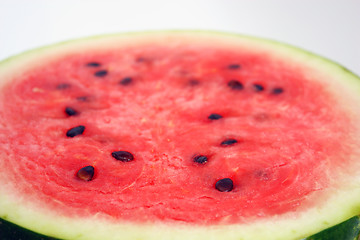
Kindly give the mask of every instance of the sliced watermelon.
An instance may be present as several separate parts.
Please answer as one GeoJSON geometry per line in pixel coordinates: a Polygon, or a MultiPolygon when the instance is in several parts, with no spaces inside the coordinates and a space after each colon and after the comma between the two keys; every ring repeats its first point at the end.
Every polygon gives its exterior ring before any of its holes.
{"type": "Polygon", "coordinates": [[[230,34],[207,32],[152,32],[105,36],[78,40],[31,51],[3,61],[0,65],[0,218],[21,227],[50,237],[64,239],[158,239],[205,239],[249,240],[258,239],[297,240],[321,232],[320,237],[324,237],[323,230],[338,224],[336,234],[359,229],[357,216],[360,212],[359,144],[360,140],[360,83],[359,78],[337,64],[296,48],[266,40],[230,34]]]}

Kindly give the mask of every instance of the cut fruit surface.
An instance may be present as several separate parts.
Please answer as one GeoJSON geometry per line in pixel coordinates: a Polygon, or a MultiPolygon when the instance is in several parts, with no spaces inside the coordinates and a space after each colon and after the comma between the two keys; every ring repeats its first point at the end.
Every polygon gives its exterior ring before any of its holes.
{"type": "Polygon", "coordinates": [[[356,171],[360,166],[359,158],[360,80],[337,64],[298,49],[271,41],[230,34],[191,32],[163,32],[124,34],[78,40],[28,52],[0,63],[0,217],[37,232],[54,237],[68,239],[276,239],[288,240],[304,238],[344,221],[360,213],[360,179],[356,171]]]}

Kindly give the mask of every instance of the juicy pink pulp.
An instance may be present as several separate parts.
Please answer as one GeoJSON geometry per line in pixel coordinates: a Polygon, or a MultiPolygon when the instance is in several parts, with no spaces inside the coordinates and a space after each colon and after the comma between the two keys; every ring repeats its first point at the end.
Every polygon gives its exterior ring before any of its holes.
{"type": "Polygon", "coordinates": [[[102,213],[118,219],[133,221],[180,221],[200,224],[211,223],[215,224],[242,222],[249,217],[261,218],[296,210],[305,204],[308,195],[327,186],[328,180],[323,171],[343,160],[341,156],[345,151],[338,143],[346,138],[346,120],[335,106],[335,101],[323,91],[321,85],[309,81],[301,68],[291,67],[284,61],[238,49],[207,48],[199,46],[168,47],[144,45],[102,52],[69,55],[23,74],[5,87],[1,101],[0,151],[6,155],[2,169],[16,185],[15,191],[36,199],[44,205],[71,217],[74,213],[86,216],[102,213]],[[77,171],[86,166],[94,166],[95,173],[92,181],[83,181],[76,176],[77,171]],[[215,188],[216,181],[223,178],[231,178],[234,184],[233,191],[221,192],[215,188]],[[128,151],[134,155],[134,160],[129,162],[118,161],[110,154],[115,151],[128,151]],[[79,125],[86,126],[84,133],[69,139],[65,134],[69,129],[79,125]],[[228,84],[232,79],[243,83],[243,89],[232,89],[228,84]],[[194,157],[199,155],[207,156],[208,160],[204,165],[193,161],[194,157]],[[75,109],[80,113],[69,117],[65,112],[66,106],[75,109]],[[237,143],[227,146],[220,145],[225,139],[237,139],[237,143]],[[214,121],[207,117],[214,112],[224,117],[214,121]],[[127,84],[119,84],[121,80],[129,77],[133,80],[127,84]],[[96,72],[107,69],[107,74],[96,76],[96,72]],[[86,66],[90,62],[99,62],[101,66],[86,66]],[[275,88],[281,88],[284,92],[274,93],[275,88]],[[257,89],[254,84],[260,85],[263,89],[257,89]]]}

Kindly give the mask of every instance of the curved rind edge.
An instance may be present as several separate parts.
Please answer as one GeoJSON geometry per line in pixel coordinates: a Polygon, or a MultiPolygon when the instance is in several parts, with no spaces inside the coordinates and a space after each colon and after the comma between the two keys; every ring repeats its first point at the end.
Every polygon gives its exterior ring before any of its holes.
{"type": "MultiPolygon", "coordinates": [[[[338,239],[345,240],[357,240],[359,236],[360,230],[360,219],[359,215],[349,219],[335,226],[331,227],[313,235],[301,240],[340,240],[338,239]]],[[[21,227],[10,222],[0,219],[0,225],[1,239],[16,239],[39,240],[60,240],[55,238],[46,236],[29,230],[21,227]]]]}
{"type": "MultiPolygon", "coordinates": [[[[196,240],[205,239],[226,239],[230,240],[249,239],[270,239],[269,235],[274,237],[271,239],[287,240],[303,238],[344,221],[360,213],[360,202],[354,202],[353,199],[360,199],[360,178],[355,183],[357,188],[345,190],[336,194],[326,205],[310,211],[296,219],[289,218],[285,215],[270,221],[260,221],[254,224],[239,226],[235,225],[223,226],[191,227],[182,224],[170,226],[165,224],[153,224],[137,225],[122,223],[112,225],[106,216],[97,215],[90,219],[74,218],[70,219],[54,213],[42,212],[16,199],[12,199],[4,185],[0,187],[0,217],[35,231],[51,236],[72,239],[100,239],[104,236],[98,236],[94,228],[101,228],[109,234],[109,239],[149,239],[180,239],[196,240]],[[341,205],[341,211],[333,207],[341,205]],[[309,216],[317,216],[316,220],[309,218],[309,216]],[[56,226],[51,222],[56,217],[56,226]],[[123,233],[120,237],[119,232],[123,233]]],[[[85,50],[88,42],[92,46],[92,42],[116,38],[133,39],[129,36],[137,36],[141,37],[159,35],[191,35],[228,38],[232,41],[244,40],[258,44],[272,51],[292,57],[299,62],[314,65],[331,75],[335,74],[350,83],[345,85],[355,94],[360,92],[360,79],[343,67],[331,61],[295,47],[287,45],[274,41],[234,34],[206,31],[158,31],[154,32],[106,35],[80,39],[40,48],[3,60],[0,64],[0,77],[12,73],[17,66],[34,66],[33,59],[41,54],[44,58],[62,53],[64,49],[77,49],[81,45],[85,50]]],[[[5,84],[4,78],[0,78],[0,84],[5,84]]],[[[0,177],[0,181],[5,180],[0,177]]]]}
{"type": "Polygon", "coordinates": [[[312,236],[308,237],[302,240],[357,240],[359,236],[360,230],[360,216],[356,216],[348,220],[335,226],[325,230],[312,236]]]}

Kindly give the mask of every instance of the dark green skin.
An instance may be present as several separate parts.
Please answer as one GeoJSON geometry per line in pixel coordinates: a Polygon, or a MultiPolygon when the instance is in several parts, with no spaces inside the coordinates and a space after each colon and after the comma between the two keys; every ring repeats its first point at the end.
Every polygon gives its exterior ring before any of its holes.
{"type": "MultiPolygon", "coordinates": [[[[333,227],[329,228],[314,235],[301,240],[358,240],[360,231],[360,216],[356,216],[348,220],[333,227]]],[[[42,235],[31,231],[4,220],[0,218],[0,240],[59,240],[59,239],[42,235]]]]}
{"type": "Polygon", "coordinates": [[[360,228],[360,216],[356,216],[348,220],[333,227],[327,229],[310,237],[303,239],[306,240],[358,240],[359,236],[360,228]]]}
{"type": "Polygon", "coordinates": [[[60,240],[55,238],[54,238],[42,235],[31,231],[14,224],[2,219],[0,219],[0,240],[60,240]]]}

